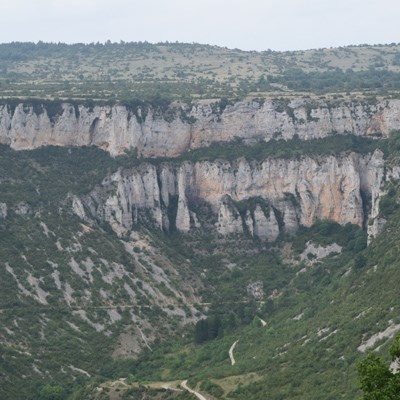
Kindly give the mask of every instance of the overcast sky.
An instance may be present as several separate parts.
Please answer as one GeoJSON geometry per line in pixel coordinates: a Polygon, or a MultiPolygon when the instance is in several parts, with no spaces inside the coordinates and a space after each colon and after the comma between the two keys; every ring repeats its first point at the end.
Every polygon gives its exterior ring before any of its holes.
{"type": "Polygon", "coordinates": [[[139,0],[0,0],[0,42],[23,41],[81,42],[128,41],[147,41],[151,42],[172,41],[205,43],[247,50],[290,50],[327,47],[366,43],[370,44],[400,42],[400,0],[139,0]]]}

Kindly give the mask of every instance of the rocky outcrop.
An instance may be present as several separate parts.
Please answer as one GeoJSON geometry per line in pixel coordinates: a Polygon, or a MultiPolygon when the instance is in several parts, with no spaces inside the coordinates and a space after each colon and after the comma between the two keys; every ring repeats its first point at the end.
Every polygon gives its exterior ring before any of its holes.
{"type": "MultiPolygon", "coordinates": [[[[139,212],[145,210],[149,217],[159,227],[163,227],[163,216],[161,212],[160,203],[161,198],[159,185],[157,179],[157,174],[155,166],[148,164],[144,164],[134,170],[119,170],[106,178],[103,183],[103,186],[99,187],[83,200],[92,215],[95,215],[102,220],[108,222],[116,233],[121,235],[126,232],[132,230],[133,226],[138,222],[139,212]]],[[[81,209],[75,205],[74,210],[78,209],[74,212],[81,217],[81,209]]]]}
{"type": "Polygon", "coordinates": [[[300,260],[305,262],[310,265],[315,263],[333,253],[341,253],[343,248],[336,243],[330,244],[326,246],[317,245],[311,241],[307,241],[304,251],[300,255],[300,260]]]}
{"type": "Polygon", "coordinates": [[[5,203],[0,203],[0,219],[5,219],[7,217],[8,211],[7,204],[5,203]]]}
{"type": "Polygon", "coordinates": [[[188,150],[207,146],[214,142],[225,142],[240,138],[248,142],[261,141],[268,141],[274,138],[290,139],[296,135],[303,140],[322,138],[334,134],[352,134],[360,136],[387,136],[391,130],[400,128],[400,100],[386,100],[372,105],[365,102],[326,102],[322,100],[296,99],[291,101],[281,100],[269,100],[262,103],[254,102],[240,102],[227,106],[222,110],[215,104],[197,104],[190,108],[177,104],[164,113],[150,109],[129,110],[122,106],[97,106],[92,109],[87,107],[62,104],[56,112],[35,107],[19,105],[13,110],[7,106],[0,106],[0,143],[9,145],[14,149],[32,149],[46,145],[69,146],[95,146],[105,149],[113,155],[121,154],[130,149],[137,149],[139,155],[148,157],[167,156],[176,156],[188,150]]]}
{"type": "Polygon", "coordinates": [[[31,208],[28,204],[24,202],[20,202],[15,206],[13,210],[16,215],[24,216],[30,213],[31,212],[31,208]]]}
{"type": "Polygon", "coordinates": [[[370,204],[370,207],[367,226],[368,240],[369,242],[381,232],[386,221],[380,216],[379,205],[380,200],[386,193],[384,186],[386,180],[391,178],[385,165],[383,154],[380,150],[376,150],[374,156],[370,158],[368,163],[369,167],[368,169],[364,169],[364,164],[359,165],[360,173],[360,181],[362,193],[370,198],[366,199],[370,204]],[[369,189],[373,187],[373,191],[369,189]]]}
{"type": "Polygon", "coordinates": [[[272,242],[276,240],[279,234],[279,226],[274,211],[271,209],[268,218],[259,204],[257,204],[254,214],[253,220],[254,222],[254,235],[260,239],[265,241],[272,242]]]}
{"type": "MultiPolygon", "coordinates": [[[[243,233],[243,225],[241,217],[238,211],[234,205],[232,200],[229,195],[224,195],[221,199],[218,215],[217,229],[220,234],[225,236],[230,234],[239,233],[243,233]]],[[[249,225],[253,225],[253,221],[250,217],[249,225]]]]}
{"type": "MultiPolygon", "coordinates": [[[[186,194],[187,183],[187,179],[186,174],[187,174],[186,167],[188,165],[183,165],[179,170],[177,175],[177,189],[178,201],[177,212],[176,216],[175,225],[177,229],[183,232],[188,232],[190,229],[190,212],[188,206],[188,202],[186,194]]],[[[190,174],[190,168],[189,171],[190,174]]],[[[167,180],[170,181],[170,179],[167,180]]]]}
{"type": "Polygon", "coordinates": [[[89,195],[82,199],[82,206],[74,200],[73,209],[81,218],[90,217],[108,222],[119,235],[127,233],[139,223],[153,224],[160,229],[167,230],[175,226],[179,231],[186,232],[201,227],[203,215],[196,215],[194,206],[200,202],[207,203],[217,220],[215,228],[219,234],[224,235],[245,233],[264,241],[274,241],[282,231],[288,234],[294,234],[300,225],[310,226],[318,220],[330,219],[341,224],[352,223],[363,227],[369,218],[375,218],[384,175],[383,154],[378,150],[373,154],[364,156],[353,153],[345,155],[322,157],[305,156],[296,160],[268,159],[262,162],[250,162],[242,158],[234,162],[222,161],[175,164],[166,163],[156,166],[146,162],[136,168],[118,171],[108,177],[89,195]],[[372,204],[371,211],[366,214],[367,202],[372,204]]]}

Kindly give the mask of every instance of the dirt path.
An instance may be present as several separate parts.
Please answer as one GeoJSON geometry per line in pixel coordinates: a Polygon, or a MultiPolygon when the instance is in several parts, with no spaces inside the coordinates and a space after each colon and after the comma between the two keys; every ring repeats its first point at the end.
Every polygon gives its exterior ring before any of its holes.
{"type": "Polygon", "coordinates": [[[171,387],[169,384],[165,384],[160,387],[167,390],[169,390],[179,392],[183,392],[183,390],[171,387]]]}
{"type": "Polygon", "coordinates": [[[268,323],[264,320],[260,318],[259,318],[263,327],[265,327],[267,324],[268,323]]]}
{"type": "Polygon", "coordinates": [[[193,390],[187,386],[187,380],[185,380],[181,382],[181,386],[186,390],[192,394],[193,394],[200,400],[209,400],[201,394],[193,390]]]}
{"type": "Polygon", "coordinates": [[[239,341],[240,340],[235,341],[229,350],[229,355],[231,362],[232,367],[236,362],[234,358],[233,352],[236,345],[239,341]]]}

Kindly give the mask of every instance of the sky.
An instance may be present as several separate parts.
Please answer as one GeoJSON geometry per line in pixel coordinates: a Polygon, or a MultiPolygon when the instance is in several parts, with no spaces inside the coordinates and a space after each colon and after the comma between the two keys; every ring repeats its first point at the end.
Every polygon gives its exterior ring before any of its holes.
{"type": "Polygon", "coordinates": [[[186,42],[194,42],[248,50],[300,50],[312,48],[335,47],[354,44],[400,43],[400,0],[394,0],[127,0],[0,0],[0,42],[25,41],[65,42],[69,43],[82,42],[86,43],[111,41],[186,42]]]}

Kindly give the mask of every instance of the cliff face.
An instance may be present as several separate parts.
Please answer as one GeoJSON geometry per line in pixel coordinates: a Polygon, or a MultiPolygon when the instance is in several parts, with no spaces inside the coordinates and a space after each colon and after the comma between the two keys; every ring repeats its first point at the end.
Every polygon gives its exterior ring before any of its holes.
{"type": "Polygon", "coordinates": [[[214,227],[220,234],[247,233],[264,241],[274,241],[281,231],[290,234],[295,233],[300,225],[309,226],[318,220],[329,219],[342,224],[351,223],[363,226],[369,218],[377,218],[377,205],[384,176],[383,155],[378,149],[373,155],[362,156],[354,153],[340,156],[316,157],[305,157],[296,160],[268,159],[262,162],[251,162],[241,159],[231,163],[226,161],[186,163],[178,165],[167,163],[157,166],[147,163],[133,169],[119,170],[107,178],[89,195],[81,199],[74,198],[74,211],[82,218],[96,218],[108,222],[119,235],[127,234],[140,221],[150,221],[160,229],[168,230],[173,226],[183,232],[202,227],[202,216],[196,214],[196,204],[207,203],[216,219],[214,227]],[[372,204],[371,211],[365,216],[367,198],[372,204]]]}
{"type": "MultiPolygon", "coordinates": [[[[82,218],[94,217],[108,222],[117,233],[121,235],[130,231],[141,220],[149,221],[164,230],[176,229],[185,232],[202,227],[202,216],[196,214],[196,204],[203,201],[210,209],[216,222],[213,227],[221,234],[245,233],[267,241],[274,241],[281,231],[294,234],[300,225],[309,226],[319,219],[328,219],[344,224],[348,222],[368,227],[370,236],[376,235],[385,221],[379,220],[379,200],[385,177],[382,154],[378,151],[368,157],[354,154],[344,156],[304,157],[295,160],[269,159],[262,162],[249,162],[243,159],[232,162],[224,161],[153,165],[146,163],[132,170],[120,170],[106,178],[101,186],[83,199],[74,198],[73,209],[82,218]]],[[[351,134],[361,136],[387,136],[391,130],[400,128],[400,100],[386,100],[376,104],[340,102],[328,103],[321,100],[297,99],[292,101],[270,100],[261,104],[256,102],[239,102],[221,109],[214,104],[198,104],[189,109],[176,104],[163,115],[151,109],[138,109],[131,111],[121,106],[97,106],[93,108],[64,104],[55,111],[18,105],[13,111],[7,106],[0,106],[0,142],[16,149],[31,149],[45,145],[74,146],[95,145],[117,155],[129,149],[137,149],[140,156],[177,156],[185,151],[209,145],[213,142],[226,142],[241,138],[246,142],[267,141],[276,138],[290,139],[297,135],[305,141],[335,134],[351,134]]]]}
{"type": "Polygon", "coordinates": [[[305,140],[325,137],[332,134],[377,135],[386,135],[392,130],[400,127],[400,100],[386,100],[374,105],[366,103],[327,103],[321,100],[297,99],[287,102],[270,100],[260,104],[256,102],[241,102],[227,106],[222,110],[212,104],[195,105],[189,111],[178,105],[170,111],[169,117],[163,116],[153,110],[144,110],[128,111],[124,106],[97,106],[92,109],[83,106],[75,107],[69,104],[63,104],[57,115],[50,115],[46,109],[34,112],[34,108],[20,104],[12,112],[9,106],[0,106],[0,143],[9,145],[15,149],[31,149],[47,145],[72,146],[95,145],[108,151],[113,155],[121,154],[128,149],[137,149],[140,155],[147,157],[168,156],[176,156],[187,150],[202,147],[218,141],[230,141],[240,137],[247,141],[262,140],[266,141],[276,138],[289,139],[296,135],[305,140]]]}

